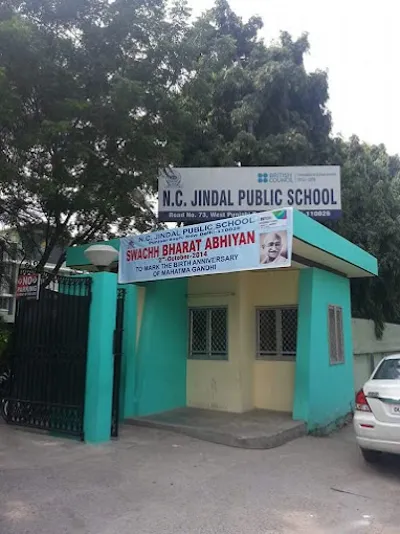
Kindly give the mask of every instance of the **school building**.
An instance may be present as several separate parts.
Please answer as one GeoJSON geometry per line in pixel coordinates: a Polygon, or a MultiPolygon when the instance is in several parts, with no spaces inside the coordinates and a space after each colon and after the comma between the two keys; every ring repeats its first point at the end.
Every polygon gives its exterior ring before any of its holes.
{"type": "MultiPolygon", "coordinates": [[[[354,381],[350,293],[350,278],[377,276],[377,260],[366,252],[300,212],[293,211],[293,249],[291,267],[207,275],[126,285],[123,322],[121,376],[118,388],[120,419],[150,415],[188,406],[221,411],[241,413],[255,409],[262,409],[290,413],[293,419],[305,422],[309,430],[327,425],[351,411],[354,397],[354,381]]],[[[117,274],[118,265],[115,261],[108,272],[94,273],[100,293],[96,296],[99,336],[103,336],[103,346],[96,369],[98,386],[92,402],[104,407],[98,417],[102,419],[101,428],[109,428],[112,392],[112,334],[115,323],[115,314],[106,312],[114,309],[118,291],[117,274]]],[[[95,271],[84,254],[89,245],[69,248],[66,266],[85,271],[95,271]]],[[[94,431],[92,441],[100,441],[107,438],[106,434],[94,431]]],[[[106,243],[119,250],[119,239],[106,243]]]]}

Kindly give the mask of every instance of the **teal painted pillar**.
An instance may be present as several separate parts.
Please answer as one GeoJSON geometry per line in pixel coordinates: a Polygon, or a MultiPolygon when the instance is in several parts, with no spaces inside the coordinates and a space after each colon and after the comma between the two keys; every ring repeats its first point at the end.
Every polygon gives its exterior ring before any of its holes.
{"type": "Polygon", "coordinates": [[[311,362],[314,357],[313,352],[313,346],[312,342],[314,325],[313,318],[313,269],[304,269],[300,271],[299,282],[298,309],[298,320],[297,341],[296,360],[295,383],[293,418],[296,420],[308,421],[309,410],[310,386],[310,368],[311,362]]]}
{"type": "Polygon", "coordinates": [[[135,415],[142,416],[163,412],[186,406],[186,371],[188,332],[187,278],[152,282],[146,285],[146,289],[141,327],[136,356],[137,373],[136,380],[135,415]]]}
{"type": "Polygon", "coordinates": [[[305,421],[310,430],[327,426],[345,416],[351,411],[354,398],[354,380],[351,319],[350,284],[347,278],[315,268],[301,270],[299,283],[297,349],[296,360],[295,388],[293,418],[305,421]],[[341,307],[342,313],[342,320],[344,348],[344,360],[341,364],[330,362],[328,315],[329,306],[341,307]]]}
{"type": "Polygon", "coordinates": [[[119,411],[121,420],[135,416],[135,399],[136,393],[135,389],[136,377],[136,346],[137,324],[137,287],[132,284],[118,286],[125,289],[124,319],[123,324],[123,334],[120,391],[120,406],[119,411]]]}
{"type": "Polygon", "coordinates": [[[101,443],[109,440],[111,432],[111,421],[113,378],[113,340],[115,325],[117,290],[117,275],[109,272],[100,272],[92,275],[92,297],[90,313],[85,400],[84,427],[85,441],[91,443],[101,443]]]}

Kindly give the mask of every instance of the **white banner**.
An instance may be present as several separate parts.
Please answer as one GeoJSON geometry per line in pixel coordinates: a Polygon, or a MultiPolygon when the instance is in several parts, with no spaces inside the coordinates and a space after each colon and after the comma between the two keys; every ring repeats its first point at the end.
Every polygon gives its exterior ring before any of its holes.
{"type": "Polygon", "coordinates": [[[195,221],[215,220],[274,209],[281,209],[288,206],[301,210],[307,215],[316,219],[338,219],[341,214],[341,199],[340,166],[311,166],[307,167],[252,167],[214,168],[176,168],[166,169],[159,177],[158,213],[160,221],[195,221]]]}
{"type": "Polygon", "coordinates": [[[174,229],[123,238],[120,241],[118,283],[142,282],[175,278],[249,270],[287,267],[291,265],[293,230],[293,217],[292,208],[259,213],[174,229]]]}

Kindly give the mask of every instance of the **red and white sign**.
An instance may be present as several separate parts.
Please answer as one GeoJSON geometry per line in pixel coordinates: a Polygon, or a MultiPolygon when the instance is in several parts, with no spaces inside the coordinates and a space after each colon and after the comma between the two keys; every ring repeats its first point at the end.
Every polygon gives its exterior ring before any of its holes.
{"type": "Polygon", "coordinates": [[[37,273],[25,272],[21,271],[18,276],[16,296],[17,299],[21,298],[38,299],[39,297],[40,289],[41,275],[37,273]]]}

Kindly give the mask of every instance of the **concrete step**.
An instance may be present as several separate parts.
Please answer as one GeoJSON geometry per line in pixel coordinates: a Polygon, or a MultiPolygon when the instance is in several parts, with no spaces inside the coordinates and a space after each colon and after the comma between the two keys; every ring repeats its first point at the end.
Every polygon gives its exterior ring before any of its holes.
{"type": "Polygon", "coordinates": [[[255,410],[242,414],[236,414],[191,408],[184,408],[154,415],[127,419],[124,423],[134,425],[167,430],[183,434],[202,440],[234,447],[249,449],[267,449],[277,447],[307,434],[304,422],[294,421],[289,414],[259,410],[255,410]]]}

